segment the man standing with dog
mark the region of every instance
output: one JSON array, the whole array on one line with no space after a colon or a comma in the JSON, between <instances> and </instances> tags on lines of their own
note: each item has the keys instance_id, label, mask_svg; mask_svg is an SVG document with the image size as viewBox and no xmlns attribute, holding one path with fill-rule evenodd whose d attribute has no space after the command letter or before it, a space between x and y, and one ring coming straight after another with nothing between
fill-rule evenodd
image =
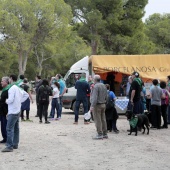
<instances>
[{"instance_id":1,"label":"man standing with dog","mask_svg":"<svg viewBox=\"0 0 170 170\"><path fill-rule=\"evenodd\" d=\"M142 81L139 77L139 73L137 72L133 72L131 76L132 78L132 82L129 93L129 99L128 110L132 110L134 114L138 114L141 113L140 108L141 108L140 105L141 105L140 100L141 96L140 95L142 88Z\"/></svg>"},{"instance_id":2,"label":"man standing with dog","mask_svg":"<svg viewBox=\"0 0 170 170\"><path fill-rule=\"evenodd\" d=\"M107 127L105 115L106 103L107 94L107 90L104 84L99 82L101 79L99 75L95 75L94 78L94 84L95 84L92 90L90 98L91 105L90 109L93 113L95 124L97 131L97 135L92 139L99 139L108 138L107 131Z\"/></svg>"}]
</instances>

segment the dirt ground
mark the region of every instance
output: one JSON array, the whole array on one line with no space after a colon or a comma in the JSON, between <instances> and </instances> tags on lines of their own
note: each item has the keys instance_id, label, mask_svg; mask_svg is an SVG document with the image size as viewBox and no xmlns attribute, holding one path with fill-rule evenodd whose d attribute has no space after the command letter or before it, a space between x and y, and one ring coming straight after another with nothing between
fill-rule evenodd
<instances>
[{"instance_id":1,"label":"dirt ground","mask_svg":"<svg viewBox=\"0 0 170 170\"><path fill-rule=\"evenodd\" d=\"M0 153L0 170L61 170L133 170L170 170L170 129L154 130L150 130L150 135L144 135L139 132L137 138L133 133L130 137L127 132L129 128L129 124L124 116L120 116L117 123L120 133L118 134L108 133L109 139L101 140L93 140L92 137L96 134L94 122L88 125L84 125L82 114L80 117L78 125L73 125L74 115L68 110L63 110L62 119L59 121L51 121L51 124L39 124L39 120L35 117L36 111L36 105L35 103L31 105L30 117L34 122L20 122L20 141L19 148L10 153ZM1 144L0 149L1 151L5 146Z\"/></svg>"}]
</instances>

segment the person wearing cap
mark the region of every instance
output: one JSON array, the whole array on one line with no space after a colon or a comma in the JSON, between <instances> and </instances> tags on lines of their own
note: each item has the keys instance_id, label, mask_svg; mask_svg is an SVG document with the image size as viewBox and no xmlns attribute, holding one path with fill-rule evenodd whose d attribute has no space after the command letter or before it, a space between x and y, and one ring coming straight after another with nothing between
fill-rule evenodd
<instances>
[{"instance_id":1,"label":"person wearing cap","mask_svg":"<svg viewBox=\"0 0 170 170\"><path fill-rule=\"evenodd\" d=\"M136 72L133 72L131 76L132 78L132 82L129 93L129 99L128 110L132 110L134 114L138 114L141 113L141 104L140 100L141 96L140 94L142 89L142 81L139 77L139 73L135 71Z\"/></svg>"}]
</instances>

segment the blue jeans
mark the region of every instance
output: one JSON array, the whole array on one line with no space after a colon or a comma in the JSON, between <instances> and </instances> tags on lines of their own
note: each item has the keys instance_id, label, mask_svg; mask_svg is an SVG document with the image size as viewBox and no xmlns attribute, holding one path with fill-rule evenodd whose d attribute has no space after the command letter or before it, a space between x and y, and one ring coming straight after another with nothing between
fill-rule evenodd
<instances>
[{"instance_id":1,"label":"blue jeans","mask_svg":"<svg viewBox=\"0 0 170 170\"><path fill-rule=\"evenodd\" d=\"M88 102L87 98L82 99L84 100L76 100L76 104L75 108L76 106L75 111L75 122L78 122L79 114L79 112L80 104L83 103L84 113L87 113L88 111Z\"/></svg>"},{"instance_id":2,"label":"blue jeans","mask_svg":"<svg viewBox=\"0 0 170 170\"><path fill-rule=\"evenodd\" d=\"M60 117L59 114L59 98L54 98L53 97L52 102L51 106L52 104L51 113L51 117L54 118L55 112L55 108L57 112L57 118Z\"/></svg>"},{"instance_id":3,"label":"blue jeans","mask_svg":"<svg viewBox=\"0 0 170 170\"><path fill-rule=\"evenodd\" d=\"M7 117L7 128L6 126L7 134L7 140L6 144L7 148L13 149L13 146L18 146L19 140L19 121L20 113L16 114L9 114Z\"/></svg>"},{"instance_id":4,"label":"blue jeans","mask_svg":"<svg viewBox=\"0 0 170 170\"><path fill-rule=\"evenodd\" d=\"M61 119L62 107L62 103L63 105L62 101L62 97L60 95L59 100L59 111L57 117L60 117Z\"/></svg>"},{"instance_id":5,"label":"blue jeans","mask_svg":"<svg viewBox=\"0 0 170 170\"><path fill-rule=\"evenodd\" d=\"M167 121L169 125L170 123L170 105L169 105L167 110L168 114L168 121Z\"/></svg>"},{"instance_id":6,"label":"blue jeans","mask_svg":"<svg viewBox=\"0 0 170 170\"><path fill-rule=\"evenodd\" d=\"M6 115L0 115L1 127L1 131L3 139L4 140L8 139L7 138L7 133L6 129L7 123Z\"/></svg>"}]
</instances>

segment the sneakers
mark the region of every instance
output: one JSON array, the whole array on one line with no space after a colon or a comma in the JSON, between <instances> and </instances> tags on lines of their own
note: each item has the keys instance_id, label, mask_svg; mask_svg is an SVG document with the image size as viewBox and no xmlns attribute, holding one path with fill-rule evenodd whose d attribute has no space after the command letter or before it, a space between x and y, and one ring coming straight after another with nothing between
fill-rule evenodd
<instances>
[{"instance_id":1,"label":"sneakers","mask_svg":"<svg viewBox=\"0 0 170 170\"><path fill-rule=\"evenodd\" d=\"M0 141L0 143L6 143L6 140L4 139Z\"/></svg>"},{"instance_id":2,"label":"sneakers","mask_svg":"<svg viewBox=\"0 0 170 170\"><path fill-rule=\"evenodd\" d=\"M84 124L88 125L89 124L91 123L89 122L84 122Z\"/></svg>"},{"instance_id":3,"label":"sneakers","mask_svg":"<svg viewBox=\"0 0 170 170\"><path fill-rule=\"evenodd\" d=\"M49 121L45 121L45 124L50 124L50 122Z\"/></svg>"},{"instance_id":4,"label":"sneakers","mask_svg":"<svg viewBox=\"0 0 170 170\"><path fill-rule=\"evenodd\" d=\"M28 119L24 120L28 122L33 122L33 120Z\"/></svg>"},{"instance_id":5,"label":"sneakers","mask_svg":"<svg viewBox=\"0 0 170 170\"><path fill-rule=\"evenodd\" d=\"M7 148L7 147L0 152L13 152L13 149L11 148Z\"/></svg>"},{"instance_id":6,"label":"sneakers","mask_svg":"<svg viewBox=\"0 0 170 170\"><path fill-rule=\"evenodd\" d=\"M108 135L106 134L107 135L103 135L103 137L104 139L108 139Z\"/></svg>"},{"instance_id":7,"label":"sneakers","mask_svg":"<svg viewBox=\"0 0 170 170\"><path fill-rule=\"evenodd\" d=\"M42 123L42 120L40 120L39 123Z\"/></svg>"},{"instance_id":8,"label":"sneakers","mask_svg":"<svg viewBox=\"0 0 170 170\"><path fill-rule=\"evenodd\" d=\"M59 117L54 120L60 120L62 118L60 117Z\"/></svg>"},{"instance_id":9,"label":"sneakers","mask_svg":"<svg viewBox=\"0 0 170 170\"><path fill-rule=\"evenodd\" d=\"M18 149L18 146L13 146L13 149Z\"/></svg>"},{"instance_id":10,"label":"sneakers","mask_svg":"<svg viewBox=\"0 0 170 170\"><path fill-rule=\"evenodd\" d=\"M21 121L25 121L25 119L21 119Z\"/></svg>"},{"instance_id":11,"label":"sneakers","mask_svg":"<svg viewBox=\"0 0 170 170\"><path fill-rule=\"evenodd\" d=\"M103 135L97 135L93 137L92 138L92 139L97 140L102 140L103 139Z\"/></svg>"},{"instance_id":12,"label":"sneakers","mask_svg":"<svg viewBox=\"0 0 170 170\"><path fill-rule=\"evenodd\" d=\"M113 134L114 133L118 134L119 132L119 130L113 130Z\"/></svg>"},{"instance_id":13,"label":"sneakers","mask_svg":"<svg viewBox=\"0 0 170 170\"><path fill-rule=\"evenodd\" d=\"M37 115L35 115L35 117L40 117Z\"/></svg>"},{"instance_id":14,"label":"sneakers","mask_svg":"<svg viewBox=\"0 0 170 170\"><path fill-rule=\"evenodd\" d=\"M78 122L74 122L73 124L78 125Z\"/></svg>"}]
</instances>

